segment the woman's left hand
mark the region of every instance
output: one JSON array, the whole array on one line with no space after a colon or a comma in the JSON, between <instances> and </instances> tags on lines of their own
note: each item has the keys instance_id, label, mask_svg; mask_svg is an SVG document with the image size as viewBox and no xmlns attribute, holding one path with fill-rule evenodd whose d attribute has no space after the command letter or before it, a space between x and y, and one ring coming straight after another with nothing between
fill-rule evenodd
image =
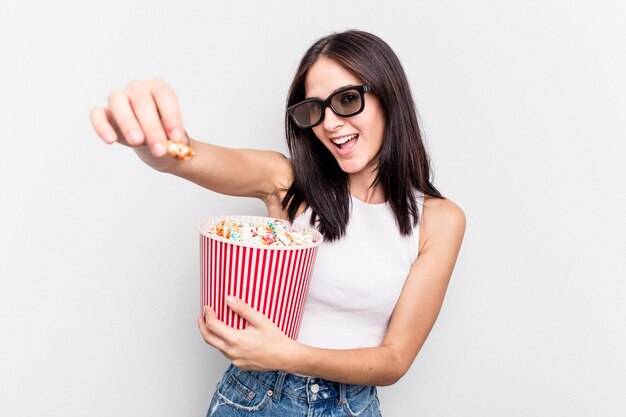
<instances>
[{"instance_id":1,"label":"woman's left hand","mask_svg":"<svg viewBox=\"0 0 626 417\"><path fill-rule=\"evenodd\" d=\"M218 320L213 309L208 306L204 306L204 316L199 316L197 321L201 334L206 342L217 349L237 367L244 370L267 371L286 370L290 354L296 346L296 342L286 336L271 320L236 297L228 297L228 307L247 321L247 327L242 330L235 329Z\"/></svg>"}]
</instances>

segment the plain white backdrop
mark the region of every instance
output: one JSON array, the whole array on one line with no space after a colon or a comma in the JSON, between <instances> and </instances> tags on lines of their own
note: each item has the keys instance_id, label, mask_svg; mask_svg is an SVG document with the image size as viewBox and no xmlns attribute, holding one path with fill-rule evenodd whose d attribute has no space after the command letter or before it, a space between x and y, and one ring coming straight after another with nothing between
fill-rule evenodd
<instances>
[{"instance_id":1,"label":"plain white backdrop","mask_svg":"<svg viewBox=\"0 0 626 417\"><path fill-rule=\"evenodd\" d=\"M0 8L0 111L2 146L0 150L0 416L203 416L227 360L203 342L195 325L199 306L198 240L195 225L201 218L225 213L265 214L261 202L218 195L174 177L150 171L127 147L103 145L92 130L87 116L92 107L104 104L110 91L123 88L130 80L157 77L167 80L178 94L186 127L192 137L222 145L286 151L283 130L285 96L299 58L313 41L333 31L355 28L371 31L386 40L400 57L412 85L434 167L436 187L464 209L468 222L465 240L439 320L408 374L394 386L379 389L384 417L431 417L626 416L626 243L626 42L626 7L622 1L341 1L292 2L124 1L93 2L89 1L18 1Z\"/></svg>"}]
</instances>

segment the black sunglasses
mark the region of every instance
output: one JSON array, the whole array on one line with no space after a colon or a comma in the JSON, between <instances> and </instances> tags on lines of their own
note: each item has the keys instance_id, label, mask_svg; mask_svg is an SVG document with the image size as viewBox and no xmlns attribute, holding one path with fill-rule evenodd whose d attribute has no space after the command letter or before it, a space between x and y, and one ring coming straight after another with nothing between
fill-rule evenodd
<instances>
[{"instance_id":1,"label":"black sunglasses","mask_svg":"<svg viewBox=\"0 0 626 417\"><path fill-rule=\"evenodd\" d=\"M344 87L334 92L325 100L314 98L304 100L287 108L287 113L298 127L303 129L315 127L323 121L326 107L330 107L335 114L341 117L348 117L356 115L363 111L365 103L364 94L372 91L371 85L362 85L360 86L350 86Z\"/></svg>"}]
</instances>

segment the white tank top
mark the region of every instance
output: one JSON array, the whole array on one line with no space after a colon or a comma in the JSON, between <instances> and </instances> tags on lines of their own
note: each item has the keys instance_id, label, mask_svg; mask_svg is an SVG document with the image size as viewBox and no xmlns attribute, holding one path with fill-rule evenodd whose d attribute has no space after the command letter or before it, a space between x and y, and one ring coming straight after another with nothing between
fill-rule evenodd
<instances>
[{"instance_id":1,"label":"white tank top","mask_svg":"<svg viewBox=\"0 0 626 417\"><path fill-rule=\"evenodd\" d=\"M390 204L368 204L352 197L352 210L345 236L335 242L324 242L319 246L298 338L298 342L319 348L342 349L379 346L386 332L388 323L410 269L418 254L419 236L419 224L415 226L411 236L403 236L398 229ZM293 222L308 225L311 213L310 207ZM423 193L417 193L420 220L422 215Z\"/></svg>"}]
</instances>

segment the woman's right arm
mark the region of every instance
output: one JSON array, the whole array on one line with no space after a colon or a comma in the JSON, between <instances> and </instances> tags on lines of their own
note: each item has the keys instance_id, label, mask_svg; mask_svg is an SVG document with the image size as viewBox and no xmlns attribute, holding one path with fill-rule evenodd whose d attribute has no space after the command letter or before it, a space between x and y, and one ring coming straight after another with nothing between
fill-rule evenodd
<instances>
[{"instance_id":1,"label":"woman's right arm","mask_svg":"<svg viewBox=\"0 0 626 417\"><path fill-rule=\"evenodd\" d=\"M189 138L184 128L176 95L170 86L162 80L155 79L147 81L133 81L123 90L113 92L108 96L108 106L95 108L90 112L91 121L100 138L107 143L119 142L132 148L145 163L158 171L170 173L192 181L204 187L219 193L237 196L257 197L265 201L268 208L277 204L292 181L291 164L285 156L277 152L246 149L232 149L200 142ZM196 156L189 161L177 160L167 153L167 139L189 145L195 150Z\"/></svg>"}]
</instances>

